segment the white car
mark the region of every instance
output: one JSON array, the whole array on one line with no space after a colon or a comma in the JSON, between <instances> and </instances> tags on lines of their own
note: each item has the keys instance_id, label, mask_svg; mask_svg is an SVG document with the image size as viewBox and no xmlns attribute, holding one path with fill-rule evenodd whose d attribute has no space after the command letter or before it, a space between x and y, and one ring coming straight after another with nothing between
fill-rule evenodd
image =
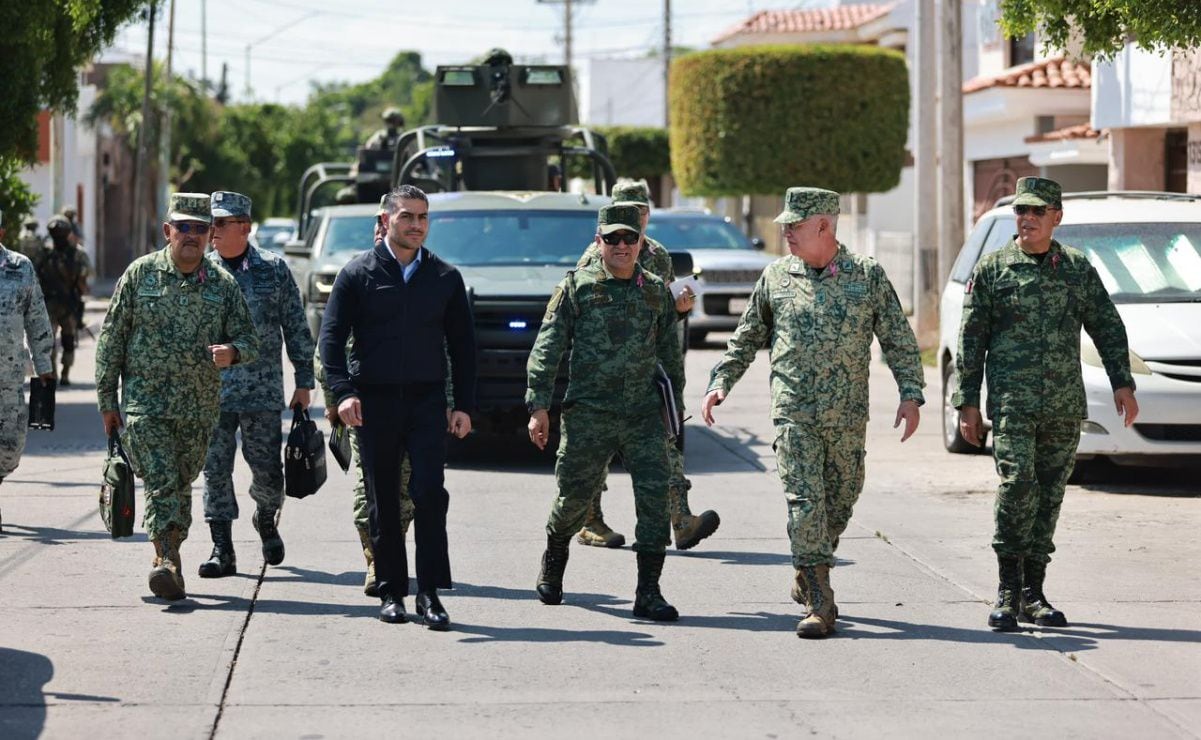
<instances>
[{"instance_id":1,"label":"white car","mask_svg":"<svg viewBox=\"0 0 1201 740\"><path fill-rule=\"evenodd\" d=\"M1167 193L1098 192L1063 195L1063 220L1053 236L1061 243L1082 250L1097 270L1126 325L1140 414L1132 428L1127 428L1114 409L1112 390L1096 349L1083 331L1081 354L1088 418L1083 422L1078 461L1104 457L1117 464L1195 464L1201 462L1201 196ZM943 385L943 426L945 447L953 453L978 452L958 434L958 413L949 402L958 384L954 369L966 282L979 258L1006 245L1016 233L1015 218L1007 197L980 218L957 258L941 299L939 363Z\"/></svg>"}]
</instances>

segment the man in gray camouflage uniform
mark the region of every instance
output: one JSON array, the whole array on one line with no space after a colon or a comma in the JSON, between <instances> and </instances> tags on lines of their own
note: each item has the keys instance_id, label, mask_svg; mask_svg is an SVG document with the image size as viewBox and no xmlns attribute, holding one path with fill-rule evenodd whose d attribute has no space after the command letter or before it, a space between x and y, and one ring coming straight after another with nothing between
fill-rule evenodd
<instances>
[{"instance_id":1,"label":"man in gray camouflage uniform","mask_svg":"<svg viewBox=\"0 0 1201 740\"><path fill-rule=\"evenodd\" d=\"M42 381L53 379L51 355L54 339L38 279L31 262L27 257L6 248L0 243L0 483L18 466L25 444L29 413L22 390L28 356L26 342L32 353L34 367ZM0 211L0 241L4 239L3 215Z\"/></svg>"},{"instance_id":2,"label":"man in gray camouflage uniform","mask_svg":"<svg viewBox=\"0 0 1201 740\"><path fill-rule=\"evenodd\" d=\"M200 577L221 577L236 573L236 557L232 542L232 521L239 516L232 477L236 446L236 432L241 427L243 456L251 468L252 482L249 492L257 507L252 521L261 538L264 559L273 566L282 563L286 549L276 526L285 491L281 455L282 434L280 420L283 395L281 344L286 343L288 356L294 368L296 390L287 406L307 408L314 383L312 363L314 343L307 327L298 288L284 259L250 244L251 202L247 195L219 190L211 195L214 250L206 257L211 264L232 272L243 294L260 339L261 355L257 361L222 370L220 416L209 446L205 464L204 508L214 545L211 557L199 566Z\"/></svg>"},{"instance_id":3,"label":"man in gray camouflage uniform","mask_svg":"<svg viewBox=\"0 0 1201 740\"><path fill-rule=\"evenodd\" d=\"M854 254L835 239L840 195L830 190L802 187L787 190L784 211L778 216L791 254L770 264L759 279L722 360L713 370L701 411L706 424L713 425L713 407L722 402L764 345L770 347L772 415L776 430L774 448L788 506L788 525L795 575L791 596L807 610L796 629L799 637L820 639L833 630L837 612L829 577L835 550L863 486L869 371L873 336L877 338L900 391L894 427L905 421L904 442L918 427L924 379L916 341L886 274L874 259Z\"/></svg>"}]
</instances>

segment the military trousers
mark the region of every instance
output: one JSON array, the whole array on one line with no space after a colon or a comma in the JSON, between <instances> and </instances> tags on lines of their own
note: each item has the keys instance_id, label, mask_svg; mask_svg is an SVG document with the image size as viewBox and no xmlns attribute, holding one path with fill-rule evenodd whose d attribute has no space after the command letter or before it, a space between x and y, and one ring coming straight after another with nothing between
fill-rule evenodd
<instances>
[{"instance_id":1,"label":"military trousers","mask_svg":"<svg viewBox=\"0 0 1201 740\"><path fill-rule=\"evenodd\" d=\"M568 539L584 525L591 499L604 482L610 460L617 454L633 479L636 518L634 551L662 554L670 540L670 529L667 496L669 469L665 445L647 442L666 439L662 418L658 408L635 414L578 407L563 410L560 440L555 471L558 490L546 527L547 536Z\"/></svg>"},{"instance_id":2,"label":"military trousers","mask_svg":"<svg viewBox=\"0 0 1201 740\"><path fill-rule=\"evenodd\" d=\"M281 447L282 443L281 417L278 411L229 412L221 411L208 448L204 469L204 513L206 522L229 522L238 518L239 510L232 477L237 447L237 435L240 428L242 453L252 473L249 495L260 510L277 510L282 507L284 496L284 480Z\"/></svg>"},{"instance_id":3,"label":"military trousers","mask_svg":"<svg viewBox=\"0 0 1201 740\"><path fill-rule=\"evenodd\" d=\"M73 307L64 304L52 303L47 303L48 314L51 322L51 331L59 334L62 350L62 364L64 368L70 368L74 363L74 355L77 344L78 324L77 315ZM57 368L58 348L60 344L56 343L52 350L52 367Z\"/></svg>"},{"instance_id":4,"label":"military trousers","mask_svg":"<svg viewBox=\"0 0 1201 740\"><path fill-rule=\"evenodd\" d=\"M1024 557L1047 563L1054 550L1053 538L1068 479L1073 471L1080 435L1081 419L1068 417L1040 420L1018 415L1001 415L994 419L994 461L1001 480L994 505L995 527L993 549L1000 555Z\"/></svg>"},{"instance_id":5,"label":"military trousers","mask_svg":"<svg viewBox=\"0 0 1201 740\"><path fill-rule=\"evenodd\" d=\"M412 464L408 490L412 503L417 578L421 589L452 588L446 529L449 496L444 486L447 426L445 393L441 383L366 387L359 390L363 422L357 433L364 474L370 534L380 596L404 597L408 592L408 558L401 528L400 461L406 454Z\"/></svg>"},{"instance_id":6,"label":"military trousers","mask_svg":"<svg viewBox=\"0 0 1201 740\"><path fill-rule=\"evenodd\" d=\"M204 416L175 419L147 415L127 414L123 442L135 475L143 480L145 506L142 526L153 541L172 527L179 531L181 541L186 538L191 524L191 485L203 468L214 423L214 417Z\"/></svg>"},{"instance_id":7,"label":"military trousers","mask_svg":"<svg viewBox=\"0 0 1201 740\"><path fill-rule=\"evenodd\" d=\"M669 471L668 490L685 493L691 489L691 482L684 476L684 457L683 453L670 438L665 436L666 449ZM608 489L605 479L607 475L607 465L606 474L602 479L593 496L598 503L602 493Z\"/></svg>"},{"instance_id":8,"label":"military trousers","mask_svg":"<svg viewBox=\"0 0 1201 740\"><path fill-rule=\"evenodd\" d=\"M834 551L840 536L849 524L854 506L863 488L866 422L855 425L835 426L777 421L775 449L779 474L783 484L788 512L787 532L789 537L794 568L823 564L834 565Z\"/></svg>"},{"instance_id":9,"label":"military trousers","mask_svg":"<svg viewBox=\"0 0 1201 740\"><path fill-rule=\"evenodd\" d=\"M350 443L355 479L353 494L353 517L356 528L362 530L369 530L369 521L365 475L362 463L357 431L351 430ZM402 538L407 531L413 519L414 506L408 492L411 475L411 466L407 454L402 456L400 464L399 507Z\"/></svg>"},{"instance_id":10,"label":"military trousers","mask_svg":"<svg viewBox=\"0 0 1201 740\"><path fill-rule=\"evenodd\" d=\"M22 385L0 384L0 480L4 479L17 468L25 446L28 424L28 407L26 403Z\"/></svg>"}]
</instances>

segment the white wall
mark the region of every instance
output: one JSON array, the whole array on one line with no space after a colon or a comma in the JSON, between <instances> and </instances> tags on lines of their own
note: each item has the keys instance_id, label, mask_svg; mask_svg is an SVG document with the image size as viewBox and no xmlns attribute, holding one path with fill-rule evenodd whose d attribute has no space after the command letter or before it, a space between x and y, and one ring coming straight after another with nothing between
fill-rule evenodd
<instances>
[{"instance_id":1,"label":"white wall","mask_svg":"<svg viewBox=\"0 0 1201 740\"><path fill-rule=\"evenodd\" d=\"M665 98L662 60L658 58L641 58L637 59L590 59L585 104L581 113L586 124L593 125L622 125L663 127L665 123Z\"/></svg>"},{"instance_id":2,"label":"white wall","mask_svg":"<svg viewBox=\"0 0 1201 740\"><path fill-rule=\"evenodd\" d=\"M1097 129L1167 124L1171 121L1172 63L1170 55L1158 55L1130 43L1110 62L1094 62L1092 70L1092 126Z\"/></svg>"}]
</instances>

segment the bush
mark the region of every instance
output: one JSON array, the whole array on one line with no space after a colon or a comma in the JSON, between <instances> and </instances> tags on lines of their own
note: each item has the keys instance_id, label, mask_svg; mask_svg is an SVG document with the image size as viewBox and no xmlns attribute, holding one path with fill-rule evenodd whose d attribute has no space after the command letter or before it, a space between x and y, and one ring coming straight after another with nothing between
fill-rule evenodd
<instances>
[{"instance_id":1,"label":"bush","mask_svg":"<svg viewBox=\"0 0 1201 740\"><path fill-rule=\"evenodd\" d=\"M600 134L604 141L600 146L603 152L607 154L619 177L654 179L671 171L671 157L668 133L665 129L652 127L612 126L590 127L595 133ZM583 157L572 157L569 164L568 176L591 178L591 160Z\"/></svg>"},{"instance_id":2,"label":"bush","mask_svg":"<svg viewBox=\"0 0 1201 740\"><path fill-rule=\"evenodd\" d=\"M751 194L780 194L788 187L802 185L823 187L843 192L882 192L897 186L904 160L908 124L909 92L906 61L901 53L876 47L810 45L802 46L769 46L705 51L681 56L672 65L670 81L671 130L670 135L671 169L682 191L687 195L716 196Z\"/></svg>"}]
</instances>

